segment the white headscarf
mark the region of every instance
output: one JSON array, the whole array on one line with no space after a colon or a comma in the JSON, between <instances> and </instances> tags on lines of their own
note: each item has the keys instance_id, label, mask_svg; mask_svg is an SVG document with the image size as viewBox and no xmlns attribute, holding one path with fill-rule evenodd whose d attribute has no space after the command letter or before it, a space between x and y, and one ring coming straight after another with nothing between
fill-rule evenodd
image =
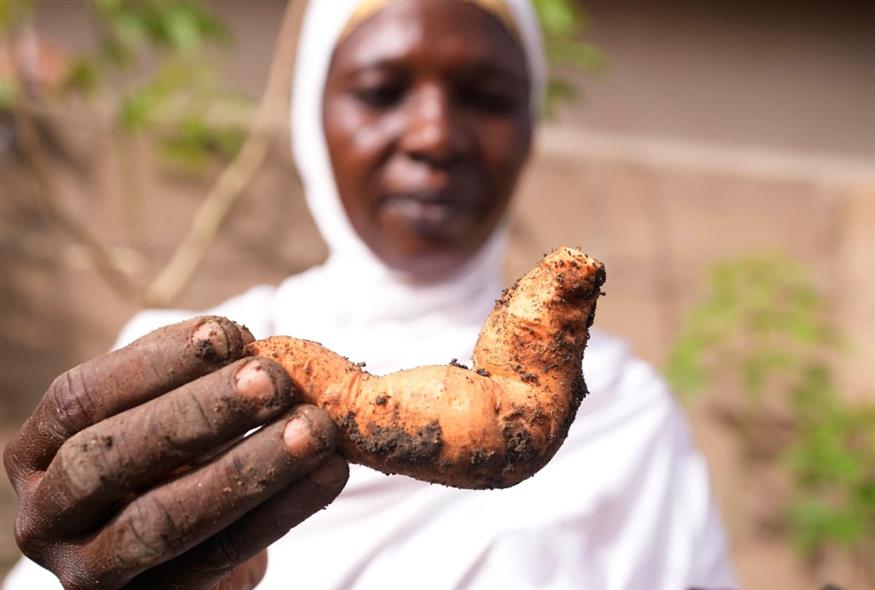
<instances>
[{"instance_id":1,"label":"white headscarf","mask_svg":"<svg viewBox=\"0 0 875 590\"><path fill-rule=\"evenodd\" d=\"M349 356L369 359L369 369L381 371L399 369L398 361L448 362L447 354L467 359L480 325L489 312L501 286L500 269L506 243L506 223L502 223L479 251L451 277L435 285L413 285L382 262L357 235L346 215L337 191L322 124L322 99L334 48L361 0L311 1L304 16L292 89L291 130L293 152L305 189L306 200L316 223L330 250L326 263L292 279L282 286L300 303L283 310L275 332L293 334L316 340ZM546 67L537 18L528 0L512 0L506 5L525 55L530 78L532 110L537 113L545 85ZM440 339L431 350L418 342L417 349L434 351L399 360L392 344L394 337ZM387 354L385 363L371 360L383 351Z\"/></svg>"}]
</instances>

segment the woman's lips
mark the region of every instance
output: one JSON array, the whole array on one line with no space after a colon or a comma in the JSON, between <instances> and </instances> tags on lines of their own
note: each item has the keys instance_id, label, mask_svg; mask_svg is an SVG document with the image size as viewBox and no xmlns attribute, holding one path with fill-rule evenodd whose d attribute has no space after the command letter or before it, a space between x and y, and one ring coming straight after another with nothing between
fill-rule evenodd
<instances>
[{"instance_id":1,"label":"woman's lips","mask_svg":"<svg viewBox=\"0 0 875 590\"><path fill-rule=\"evenodd\" d=\"M465 198L458 193L428 191L396 194L389 195L381 201L381 214L388 216L391 220L401 223L417 233L432 237L448 237L462 227L463 221L474 213L473 199Z\"/></svg>"},{"instance_id":2,"label":"woman's lips","mask_svg":"<svg viewBox=\"0 0 875 590\"><path fill-rule=\"evenodd\" d=\"M411 220L416 220L433 224L438 224L447 222L456 213L456 209L451 203L436 201L420 201L415 199L403 198L394 198L387 201L386 208L401 217Z\"/></svg>"}]
</instances>

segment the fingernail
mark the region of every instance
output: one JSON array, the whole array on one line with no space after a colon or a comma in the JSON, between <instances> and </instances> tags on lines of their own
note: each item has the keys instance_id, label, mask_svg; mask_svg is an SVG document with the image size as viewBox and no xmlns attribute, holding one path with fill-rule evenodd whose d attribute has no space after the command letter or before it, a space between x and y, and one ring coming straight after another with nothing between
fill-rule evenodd
<instances>
[{"instance_id":1,"label":"fingernail","mask_svg":"<svg viewBox=\"0 0 875 590\"><path fill-rule=\"evenodd\" d=\"M321 465L307 476L311 481L324 488L336 489L344 485L348 478L349 470L347 463L336 455L332 455Z\"/></svg>"},{"instance_id":2,"label":"fingernail","mask_svg":"<svg viewBox=\"0 0 875 590\"><path fill-rule=\"evenodd\" d=\"M237 372L235 376L235 387L237 392L243 397L261 403L265 403L271 400L275 392L275 385L268 370L262 365L260 361L253 359L244 364Z\"/></svg>"},{"instance_id":3,"label":"fingernail","mask_svg":"<svg viewBox=\"0 0 875 590\"><path fill-rule=\"evenodd\" d=\"M283 441L288 450L294 455L302 456L316 451L317 441L311 430L309 422L305 417L299 415L292 417L286 425L283 431Z\"/></svg>"},{"instance_id":4,"label":"fingernail","mask_svg":"<svg viewBox=\"0 0 875 590\"><path fill-rule=\"evenodd\" d=\"M226 359L229 354L230 346L227 335L222 325L216 320L210 319L205 321L196 328L192 334L191 339L192 344L198 357L210 361L220 361Z\"/></svg>"}]
</instances>

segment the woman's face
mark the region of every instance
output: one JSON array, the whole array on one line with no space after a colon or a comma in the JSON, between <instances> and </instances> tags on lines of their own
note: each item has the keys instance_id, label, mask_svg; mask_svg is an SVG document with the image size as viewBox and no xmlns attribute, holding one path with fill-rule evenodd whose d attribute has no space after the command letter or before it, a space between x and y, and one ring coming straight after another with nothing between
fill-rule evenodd
<instances>
[{"instance_id":1,"label":"woman's face","mask_svg":"<svg viewBox=\"0 0 875 590\"><path fill-rule=\"evenodd\" d=\"M335 49L323 99L323 120L329 153L341 200L355 231L384 262L418 280L434 279L455 269L483 245L502 217L529 151L532 130L528 75L523 52L509 32L491 15L471 3L459 2L392 2L353 30Z\"/></svg>"}]
</instances>

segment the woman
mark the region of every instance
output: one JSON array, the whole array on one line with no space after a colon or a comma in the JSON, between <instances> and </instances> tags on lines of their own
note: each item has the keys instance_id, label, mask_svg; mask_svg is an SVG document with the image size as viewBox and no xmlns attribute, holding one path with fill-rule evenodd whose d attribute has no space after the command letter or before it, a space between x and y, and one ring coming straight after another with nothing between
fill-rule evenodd
<instances>
[{"instance_id":1,"label":"woman","mask_svg":"<svg viewBox=\"0 0 875 590\"><path fill-rule=\"evenodd\" d=\"M653 369L630 357L621 342L594 331L583 368L591 392L558 455L535 477L505 491L459 491L352 467L346 484L346 464L334 454L330 425L316 408L295 409L289 418L263 409L292 406L283 374L267 360L237 360L249 333L233 323L214 318L175 324L136 341L130 349L89 362L59 378L7 450L7 467L21 499L17 538L26 551L72 587L210 587L244 561L227 587L248 587L263 573L261 550L300 522L300 526L274 544L262 587L345 588L722 588L734 586L721 527L711 500L704 462L693 448L684 419ZM305 19L293 98L293 141L310 208L331 252L326 263L274 287L259 286L209 312L246 324L256 338L279 333L314 339L379 373L469 357L480 327L500 289L499 267L505 240L504 218L517 178L527 158L544 78L543 57L535 19L528 3L499 1L395 2L312 2ZM159 326L192 317L193 312L151 311L135 316L120 336L120 346ZM10 578L7 588L28 588L54 577L24 561ZM218 457L168 482L168 472L205 454ZM266 422L267 428L228 451L224 445L247 429ZM270 466L275 477L256 486L250 465ZM303 521L331 501L347 485L330 509ZM201 412L198 429L182 419ZM160 441L138 433L163 430ZM207 416L213 406L236 411Z\"/></svg>"}]
</instances>

